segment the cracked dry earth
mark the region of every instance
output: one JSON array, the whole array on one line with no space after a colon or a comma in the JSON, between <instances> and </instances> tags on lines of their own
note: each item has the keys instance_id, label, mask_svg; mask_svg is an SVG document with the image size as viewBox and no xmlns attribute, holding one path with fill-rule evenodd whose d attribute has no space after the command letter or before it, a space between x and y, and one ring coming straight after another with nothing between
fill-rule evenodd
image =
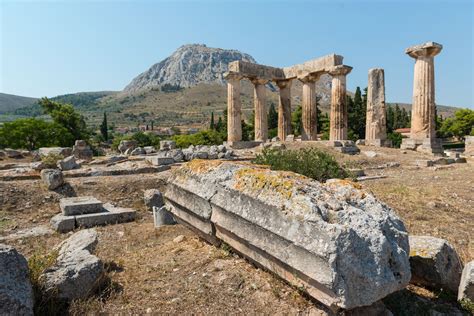
<instances>
[{"instance_id":1,"label":"cracked dry earth","mask_svg":"<svg viewBox=\"0 0 474 316\"><path fill-rule=\"evenodd\" d=\"M139 214L136 222L98 228L99 238L97 254L106 264L111 283L99 293L88 300L73 302L69 309L70 314L101 313L142 314L146 313L199 314L299 314L326 315L328 311L303 295L296 289L258 268L226 249L217 248L206 243L185 227L178 225L154 229L151 214L145 209L142 199L144 190L151 188L163 189L169 172L155 174L78 178L67 179L69 185L56 192L46 190L38 180L0 181L0 236L6 236L27 228L47 226L50 218L59 212L59 199L66 196L91 195L103 201L137 209ZM464 262L474 259L474 167L473 163L451 165L441 168L417 168L413 166L414 159L420 159L421 155L417 153L400 154L398 149L375 149L361 146L362 151L369 150L378 152L376 158L368 158L364 155L350 156L335 154L338 161L350 167L363 167L368 175L386 175L386 178L364 181L360 184L394 209L404 221L410 234L425 234L447 239L454 245ZM384 302L395 315L429 314L431 310L452 313L460 310L454 299L411 285L407 289L389 297ZM70 235L53 234L3 241L15 247L26 257L36 254L45 254L55 245ZM398 162L401 166L378 169L378 167L389 162ZM301 144L290 144L289 148L297 148Z\"/></svg>"}]
</instances>

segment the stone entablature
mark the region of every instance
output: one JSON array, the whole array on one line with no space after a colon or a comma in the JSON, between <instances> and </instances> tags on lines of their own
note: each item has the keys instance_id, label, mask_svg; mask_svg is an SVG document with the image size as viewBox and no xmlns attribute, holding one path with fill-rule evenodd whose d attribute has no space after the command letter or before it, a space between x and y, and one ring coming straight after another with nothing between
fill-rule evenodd
<instances>
[{"instance_id":1,"label":"stone entablature","mask_svg":"<svg viewBox=\"0 0 474 316\"><path fill-rule=\"evenodd\" d=\"M239 142L242 138L241 117L240 80L244 78L250 80L254 85L255 131L255 140L263 142L267 140L268 136L266 101L265 85L272 80L280 89L278 129L278 136L283 141L291 132L291 81L298 78L303 84L302 106L303 110L302 117L303 125L302 136L303 140L317 140L317 108L315 84L322 74L330 74L333 78L332 96L336 96L331 104L331 124L335 124L337 121L337 126L331 125L332 129L341 129L336 132L331 140L347 140L347 117L345 76L351 71L352 67L343 65L343 56L331 54L289 67L279 68L242 61L229 62L228 71L225 76L228 82L228 142Z\"/></svg>"}]
</instances>

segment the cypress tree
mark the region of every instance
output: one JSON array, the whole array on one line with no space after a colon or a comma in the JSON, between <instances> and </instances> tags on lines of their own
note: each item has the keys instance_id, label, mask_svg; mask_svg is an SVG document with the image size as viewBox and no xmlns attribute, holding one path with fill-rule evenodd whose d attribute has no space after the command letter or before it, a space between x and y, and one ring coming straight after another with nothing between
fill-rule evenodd
<instances>
[{"instance_id":1,"label":"cypress tree","mask_svg":"<svg viewBox=\"0 0 474 316\"><path fill-rule=\"evenodd\" d=\"M275 106L273 102L272 102L269 109L268 120L268 130L273 129L278 127L278 114L275 108Z\"/></svg>"},{"instance_id":2,"label":"cypress tree","mask_svg":"<svg viewBox=\"0 0 474 316\"><path fill-rule=\"evenodd\" d=\"M211 112L211 118L210 125L210 129L213 130L215 129L214 114L215 113Z\"/></svg>"},{"instance_id":3,"label":"cypress tree","mask_svg":"<svg viewBox=\"0 0 474 316\"><path fill-rule=\"evenodd\" d=\"M100 131L102 136L105 141L108 141L108 127L106 111L105 113L104 111L103 120L100 126Z\"/></svg>"}]
</instances>

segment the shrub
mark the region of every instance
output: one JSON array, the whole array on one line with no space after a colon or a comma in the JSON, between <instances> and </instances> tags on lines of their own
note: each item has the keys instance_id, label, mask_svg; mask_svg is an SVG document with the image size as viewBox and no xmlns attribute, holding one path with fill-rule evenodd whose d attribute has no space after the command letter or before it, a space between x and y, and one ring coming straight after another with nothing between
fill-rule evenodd
<instances>
[{"instance_id":1,"label":"shrub","mask_svg":"<svg viewBox=\"0 0 474 316\"><path fill-rule=\"evenodd\" d=\"M185 135L176 135L171 138L176 142L177 147L184 148L188 147L191 145L218 145L223 143L224 138L221 133L214 130L204 130L195 134Z\"/></svg>"},{"instance_id":2,"label":"shrub","mask_svg":"<svg viewBox=\"0 0 474 316\"><path fill-rule=\"evenodd\" d=\"M162 138L159 136L149 133L145 133L141 131L135 133L130 135L120 136L114 137L113 139L112 146L111 144L112 149L117 150L117 149L119 145L122 140L133 140L137 141L137 145L140 147L149 146L157 146Z\"/></svg>"},{"instance_id":3,"label":"shrub","mask_svg":"<svg viewBox=\"0 0 474 316\"><path fill-rule=\"evenodd\" d=\"M41 157L41 161L49 168L56 168L57 164L58 161L64 159L63 155L52 153L48 153L50 154Z\"/></svg>"},{"instance_id":4,"label":"shrub","mask_svg":"<svg viewBox=\"0 0 474 316\"><path fill-rule=\"evenodd\" d=\"M324 181L333 178L345 178L349 176L349 173L343 169L331 155L315 148L309 148L311 149L290 150L280 151L282 150L268 149L264 149L261 154L257 155L253 162L259 164L269 165L272 170L281 170L292 171L301 174L319 181Z\"/></svg>"},{"instance_id":5,"label":"shrub","mask_svg":"<svg viewBox=\"0 0 474 316\"><path fill-rule=\"evenodd\" d=\"M387 134L387 138L392 141L392 146L395 148L400 148L400 146L402 142L402 138L403 138L401 134L400 133L392 132Z\"/></svg>"}]
</instances>

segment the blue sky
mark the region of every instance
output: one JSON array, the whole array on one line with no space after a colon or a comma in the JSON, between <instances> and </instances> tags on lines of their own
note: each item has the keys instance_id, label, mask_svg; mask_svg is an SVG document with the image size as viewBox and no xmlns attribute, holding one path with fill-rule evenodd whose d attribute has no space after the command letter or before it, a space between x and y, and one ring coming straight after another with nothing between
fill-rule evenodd
<instances>
[{"instance_id":1,"label":"blue sky","mask_svg":"<svg viewBox=\"0 0 474 316\"><path fill-rule=\"evenodd\" d=\"M354 90L356 86L366 87L368 69L378 67L385 68L387 101L411 102L414 60L404 54L404 48L431 40L443 44L443 50L435 59L436 83L436 103L474 108L473 16L474 4L473 0L425 1L167 1L16 1L0 0L0 92L38 97L85 91L120 90L137 75L169 55L182 44L203 43L211 47L232 48L251 54L259 63L276 66L288 66L330 53L343 54L345 64L355 67L348 77L348 89Z\"/></svg>"}]
</instances>

